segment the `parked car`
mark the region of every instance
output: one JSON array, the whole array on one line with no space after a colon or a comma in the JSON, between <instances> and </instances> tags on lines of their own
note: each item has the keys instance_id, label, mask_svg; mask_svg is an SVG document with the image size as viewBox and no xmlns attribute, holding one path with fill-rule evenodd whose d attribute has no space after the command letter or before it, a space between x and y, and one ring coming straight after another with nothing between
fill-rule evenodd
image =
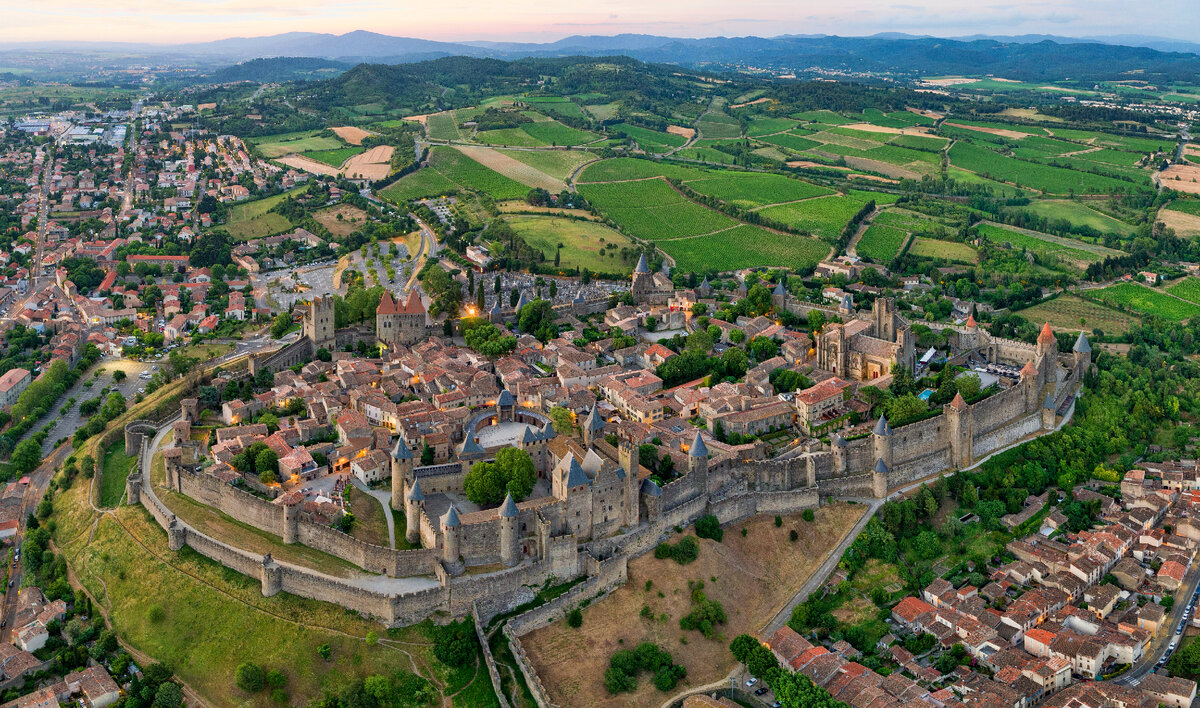
<instances>
[{"instance_id":1,"label":"parked car","mask_svg":"<svg viewBox=\"0 0 1200 708\"><path fill-rule=\"evenodd\" d=\"M754 691L754 695L761 696L765 694L768 690L767 686L763 686Z\"/></svg>"},{"instance_id":2,"label":"parked car","mask_svg":"<svg viewBox=\"0 0 1200 708\"><path fill-rule=\"evenodd\" d=\"M757 684L758 680L756 677L752 677L747 680L746 685L747 687L753 686Z\"/></svg>"}]
</instances>

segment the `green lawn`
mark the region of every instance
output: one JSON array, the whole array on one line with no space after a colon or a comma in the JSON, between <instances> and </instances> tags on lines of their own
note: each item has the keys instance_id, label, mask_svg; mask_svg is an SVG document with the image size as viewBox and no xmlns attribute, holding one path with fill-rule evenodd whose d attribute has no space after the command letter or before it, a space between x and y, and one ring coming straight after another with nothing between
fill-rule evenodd
<instances>
[{"instance_id":1,"label":"green lawn","mask_svg":"<svg viewBox=\"0 0 1200 708\"><path fill-rule=\"evenodd\" d=\"M546 258L547 265L553 264L557 245L561 243L560 266L564 269L575 267L588 268L594 271L626 274L632 271L633 263L623 260L620 252L622 248L631 248L635 245L623 234L599 223L548 216L514 215L507 219L517 233L526 243L542 252Z\"/></svg>"},{"instance_id":2,"label":"green lawn","mask_svg":"<svg viewBox=\"0 0 1200 708\"><path fill-rule=\"evenodd\" d=\"M119 504L124 493L126 480L137 461L137 456L127 456L124 452L123 442L118 442L109 447L104 457L100 482L99 497L99 505L104 508L112 508Z\"/></svg>"}]
</instances>

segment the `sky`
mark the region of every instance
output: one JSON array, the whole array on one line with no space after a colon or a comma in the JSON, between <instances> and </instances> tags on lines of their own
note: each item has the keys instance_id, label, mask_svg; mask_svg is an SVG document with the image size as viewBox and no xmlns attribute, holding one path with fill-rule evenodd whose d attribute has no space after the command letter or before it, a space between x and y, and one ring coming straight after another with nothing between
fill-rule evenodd
<instances>
[{"instance_id":1,"label":"sky","mask_svg":"<svg viewBox=\"0 0 1200 708\"><path fill-rule=\"evenodd\" d=\"M1053 0L1000 2L955 0L665 0L382 0L93 0L0 0L0 42L67 40L173 43L269 35L292 31L342 33L361 29L393 35L440 40L551 41L575 34L608 35L627 32L692 37L798 34L865 35L888 31L947 36L975 34L1053 34L1077 37L1134 34L1193 40L1200 25L1200 0Z\"/></svg>"}]
</instances>

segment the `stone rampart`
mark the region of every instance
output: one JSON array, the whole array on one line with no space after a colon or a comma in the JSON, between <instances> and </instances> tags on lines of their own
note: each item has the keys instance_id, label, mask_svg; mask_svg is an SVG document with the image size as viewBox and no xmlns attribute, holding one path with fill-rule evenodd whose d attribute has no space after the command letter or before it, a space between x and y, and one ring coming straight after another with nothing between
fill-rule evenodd
<instances>
[{"instance_id":1,"label":"stone rampart","mask_svg":"<svg viewBox=\"0 0 1200 708\"><path fill-rule=\"evenodd\" d=\"M436 552L431 549L396 550L364 542L335 529L301 520L298 524L298 541L304 545L344 559L371 573L377 573L394 577L425 576L434 575L433 566L436 562Z\"/></svg>"}]
</instances>

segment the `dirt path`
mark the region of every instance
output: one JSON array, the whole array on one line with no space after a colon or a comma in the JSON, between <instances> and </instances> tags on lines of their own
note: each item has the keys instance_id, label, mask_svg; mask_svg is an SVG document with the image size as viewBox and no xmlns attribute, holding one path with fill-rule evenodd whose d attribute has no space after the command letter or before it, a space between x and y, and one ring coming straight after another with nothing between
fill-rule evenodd
<instances>
[{"instance_id":1,"label":"dirt path","mask_svg":"<svg viewBox=\"0 0 1200 708\"><path fill-rule=\"evenodd\" d=\"M877 216L882 211L877 205L876 208L860 222L858 229L847 245L846 252L848 256L857 257L856 248L863 235Z\"/></svg>"}]
</instances>

